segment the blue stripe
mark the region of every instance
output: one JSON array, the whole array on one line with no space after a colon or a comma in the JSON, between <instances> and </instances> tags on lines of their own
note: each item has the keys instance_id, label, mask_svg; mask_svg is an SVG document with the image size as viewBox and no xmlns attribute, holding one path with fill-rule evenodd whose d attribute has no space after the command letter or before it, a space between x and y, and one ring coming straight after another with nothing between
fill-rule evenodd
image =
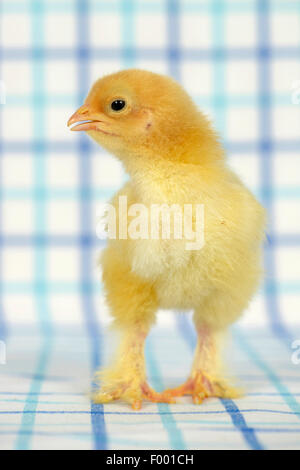
<instances>
[{"instance_id":1,"label":"blue stripe","mask_svg":"<svg viewBox=\"0 0 300 470\"><path fill-rule=\"evenodd\" d=\"M178 0L166 0L167 10L167 34L168 40L167 55L169 74L178 81L180 78L180 66L182 49L179 46L179 33L180 35L179 26L179 5L180 5Z\"/></svg>"},{"instance_id":2,"label":"blue stripe","mask_svg":"<svg viewBox=\"0 0 300 470\"><path fill-rule=\"evenodd\" d=\"M85 317L87 330L90 337L91 347L92 371L99 367L101 360L100 351L101 353L100 329L93 303L92 294L87 287L92 281L91 276L93 267L92 258L92 249L93 245L90 241L90 234L94 232L91 219L91 194L90 190L91 180L91 148L86 135L80 135L78 143L80 186L80 215L81 237L86 238L86 243L80 245L80 265L81 286L82 306ZM76 0L77 20L77 38L78 40L77 51L79 86L79 105L81 105L88 91L90 85L89 80L89 68L90 64L89 49L89 33L88 20L89 4L84 0ZM91 420L93 432L94 446L95 450L104 450L107 446L107 439L103 409L103 405L91 402Z\"/></svg>"},{"instance_id":3,"label":"blue stripe","mask_svg":"<svg viewBox=\"0 0 300 470\"><path fill-rule=\"evenodd\" d=\"M268 1L264 0L256 0L257 10L258 55L259 109L260 156L260 170L262 182L263 194L263 203L267 210L269 223L268 228L268 233L272 233L272 224L274 217L273 208L271 203L272 197L272 178L273 174L272 159L272 144L271 140L270 89L271 84L270 79L270 72L269 53L270 49L269 42L269 8ZM265 298L271 326L274 330L278 329L281 322L277 301L276 287L273 282L274 276L274 258L272 249L265 250L265 260L266 272L265 285L266 289L265 294ZM270 289L272 291L272 295L267 294Z\"/></svg>"},{"instance_id":4,"label":"blue stripe","mask_svg":"<svg viewBox=\"0 0 300 470\"><path fill-rule=\"evenodd\" d=\"M218 55L214 61L213 74L213 85L215 121L218 130L223 136L227 134L225 126L226 116L225 99L224 101L225 92L224 83L225 85L224 59L223 55ZM226 400L221 400L226 410L230 416L233 424L242 434L246 442L251 449L260 450L263 448L256 437L253 429L248 427L244 418L234 401L228 399ZM225 6L223 1L219 0L211 0L211 10L213 29L212 35L213 41L213 47L216 52L220 51L224 42L224 18ZM196 345L196 338L186 318L182 316L178 316L178 328L186 342L193 351Z\"/></svg>"},{"instance_id":5,"label":"blue stripe","mask_svg":"<svg viewBox=\"0 0 300 470\"><path fill-rule=\"evenodd\" d=\"M121 50L121 57L122 63L124 68L133 68L135 61L135 55L136 49L135 45L134 36L135 23L134 21L136 8L138 1L132 0L126 0L126 2L120 2L119 8L122 21L121 24L121 41L122 45Z\"/></svg>"},{"instance_id":6,"label":"blue stripe","mask_svg":"<svg viewBox=\"0 0 300 470\"><path fill-rule=\"evenodd\" d=\"M46 152L42 144L39 148L36 148L33 156L34 162L34 192L39 195L35 199L35 204L34 223L36 235L44 235L47 231L45 203L45 188L46 184L45 165ZM39 315L40 326L43 334L49 333L53 327L46 297L46 253L41 245L35 248L34 267L36 290L37 308ZM45 104L44 106L45 86L44 59L42 55L33 65L32 69L33 93L32 109L34 109L33 118L33 132L35 137L39 137L42 142L45 135ZM32 0L32 10L31 14L32 22L32 39L33 49L36 47L43 47L44 39L44 1Z\"/></svg>"},{"instance_id":7,"label":"blue stripe","mask_svg":"<svg viewBox=\"0 0 300 470\"><path fill-rule=\"evenodd\" d=\"M218 53L222 48L222 44L224 44L224 20L225 6L223 0L212 0L211 3L212 27L212 39L213 47L216 56L213 65L213 96L212 100L215 124L218 131L224 139L226 135L226 110L227 101L225 104L225 82L224 57L222 53Z\"/></svg>"},{"instance_id":8,"label":"blue stripe","mask_svg":"<svg viewBox=\"0 0 300 470\"><path fill-rule=\"evenodd\" d=\"M241 12L246 13L252 12L255 7L253 0L244 0L241 2L227 0L226 5L226 11L229 13L237 13ZM24 1L6 0L2 7L2 11L6 14L21 13L30 13L30 5ZM137 1L135 5L135 10L145 13L151 12L160 13L164 12L164 3L160 0L151 0L151 2L141 2ZM206 3L195 0L196 1L182 2L181 8L183 13L191 13L200 14L204 12L208 12L210 8L209 2ZM299 12L299 3L294 0L273 0L272 7L275 12ZM61 0L51 0L51 2L47 4L47 11L51 12L66 13L73 13L73 7L72 2ZM115 2L107 2L107 0L90 0L91 9L95 12L97 11L111 13L115 13ZM119 0L118 3L122 4L125 0Z\"/></svg>"},{"instance_id":9,"label":"blue stripe","mask_svg":"<svg viewBox=\"0 0 300 470\"><path fill-rule=\"evenodd\" d=\"M105 245L105 240L98 239L89 235L84 236L60 235L50 235L34 236L18 234L19 235L0 235L0 243L4 245L11 246L41 245L52 245L65 246L81 244L81 245L90 244L101 247ZM272 235L268 235L266 250L272 245L279 246L298 246L300 243L300 234L276 234ZM281 282L276 280L277 289L284 285L292 285L292 282ZM271 286L270 287L269 292L273 292ZM297 280L293 285L297 286Z\"/></svg>"},{"instance_id":10,"label":"blue stripe","mask_svg":"<svg viewBox=\"0 0 300 470\"><path fill-rule=\"evenodd\" d=\"M171 411L149 412L137 411L139 412L131 412L105 411L104 415L133 415L137 416L148 415L154 415L156 416L173 414L171 415L209 415L214 414L218 415L223 414L228 415L228 412L225 410L215 410L213 411ZM9 411L0 411L0 415L5 415L10 414L14 415L25 414L51 414L80 415L91 414L91 410L71 410L73 411L57 410L52 411L48 410L30 410L20 411L13 410ZM261 409L249 408L239 410L239 412L246 413L265 413L294 416L298 414L293 411L283 411L275 409L267 409L263 408ZM101 410L94 410L92 414L104 416Z\"/></svg>"},{"instance_id":11,"label":"blue stripe","mask_svg":"<svg viewBox=\"0 0 300 470\"><path fill-rule=\"evenodd\" d=\"M2 260L3 256L4 247L0 239L0 340L5 341L7 338L9 333L8 330L8 321L5 315L3 301L3 294L2 290L3 278L3 272L2 270L3 264ZM3 183L2 164L3 154L1 142L3 137L0 134L0 235L3 231L2 222L2 205L3 197L2 193ZM2 135L2 113L0 112L0 132ZM2 61L0 55L0 77L2 73ZM3 13L3 6L0 2L0 15L4 14ZM0 105L0 110L1 112L1 106L4 105Z\"/></svg>"},{"instance_id":12,"label":"blue stripe","mask_svg":"<svg viewBox=\"0 0 300 470\"><path fill-rule=\"evenodd\" d=\"M41 247L36 247L34 254L34 273L35 279L34 283L37 306L39 324L43 338L37 362L37 367L36 372L30 387L30 392L38 394L41 389L43 381L45 377L45 371L49 361L53 340L51 336L52 330L52 325L46 297L47 292L45 288L46 282L45 276L46 270L45 250ZM43 100L45 80L44 77L43 57L41 55L39 60L33 63L32 72L33 87L34 89L32 106L34 110L33 120L34 136L38 136L43 140L44 132L44 111ZM45 213L45 201L43 195L43 189L45 185L44 150L42 145L34 154L34 180L36 188L40 191L40 196L35 202L35 230L37 234L44 233L46 228ZM25 450L30 448L31 441L33 436L37 403L31 403L28 394L23 411L22 421L16 438L15 447L18 450ZM43 33L44 29L43 26L44 5L42 1L36 0L31 0L32 38L33 48L38 46L42 47L44 37ZM27 415L28 410L31 414Z\"/></svg>"},{"instance_id":13,"label":"blue stripe","mask_svg":"<svg viewBox=\"0 0 300 470\"><path fill-rule=\"evenodd\" d=\"M264 202L268 212L269 218L268 232L270 237L274 236L276 231L274 227L275 217L274 203L277 193L273 188L273 162L274 158L273 153L274 150L271 144L272 137L271 126L271 101L270 90L272 86L269 54L265 52L270 51L270 0L266 0L262 3L258 3L261 7L259 19L259 27L260 47L265 51L264 59L260 61L261 70L260 74L261 92L261 105L260 103L261 115L262 141L261 146L263 155L261 172L264 185ZM279 339L283 342L289 353L291 352L291 344L294 338L293 334L289 331L284 323L280 312L278 295L280 294L276 283L277 273L276 259L274 251L275 245L271 243L265 253L266 276L265 285L265 292L267 308L271 322L271 327ZM293 409L300 410L299 405L296 400L292 395L288 395L289 405ZM282 387L279 383L280 390L282 391ZM293 197L297 197L293 191Z\"/></svg>"},{"instance_id":14,"label":"blue stripe","mask_svg":"<svg viewBox=\"0 0 300 470\"><path fill-rule=\"evenodd\" d=\"M221 56L226 60L245 60L249 59L253 60L257 60L257 52L255 49L246 47L242 48L236 47L228 48L221 46L220 48L214 49L203 48L191 49L180 47L180 56L183 61L215 61ZM48 48L44 50L38 48L34 51L25 47L21 49L13 47L6 48L0 47L0 58L7 61L24 60L28 60L33 61L38 60L41 55L47 60L63 60L76 59L76 50L67 48ZM124 53L137 59L154 60L165 60L166 53L164 49L128 47L124 48L94 48L90 47L89 52L90 57L95 60L116 59L120 60L124 57ZM274 59L299 59L300 55L300 47L292 47L279 46L275 49L270 50L270 58ZM174 60L175 57L171 50L171 56ZM169 1L179 1L177 0L166 0ZM84 54L84 50L79 52Z\"/></svg>"},{"instance_id":15,"label":"blue stripe","mask_svg":"<svg viewBox=\"0 0 300 470\"><path fill-rule=\"evenodd\" d=\"M23 411L20 411L19 414L22 414L22 420L17 433L15 445L15 450L29 450L32 441L36 417L41 411L37 411L39 400L33 401L30 398L31 395L39 396L45 377L45 371L53 345L53 337L51 336L43 339L40 351L37 365L35 375L32 381L25 403Z\"/></svg>"},{"instance_id":16,"label":"blue stripe","mask_svg":"<svg viewBox=\"0 0 300 470\"><path fill-rule=\"evenodd\" d=\"M248 426L243 415L233 400L225 399L221 399L222 403L229 414L236 429L240 430L243 435L245 440L251 449L256 450L262 450L264 449L262 445L257 438L255 433L258 431L257 428L249 427Z\"/></svg>"},{"instance_id":17,"label":"blue stripe","mask_svg":"<svg viewBox=\"0 0 300 470\"><path fill-rule=\"evenodd\" d=\"M265 375L268 379L279 392L283 400L289 407L295 415L300 419L300 405L295 398L295 397L289 390L281 381L272 369L261 357L257 351L251 346L249 341L240 329L234 329L234 336L240 347L250 358L255 365L264 372Z\"/></svg>"},{"instance_id":18,"label":"blue stripe","mask_svg":"<svg viewBox=\"0 0 300 470\"><path fill-rule=\"evenodd\" d=\"M55 153L56 152L60 153L62 158L64 153L67 155L76 151L76 143L73 143L61 141L49 141L45 140L42 142L35 137L32 141L14 141L4 140L0 143L2 151L3 152L18 154L21 158L25 154L34 152L42 146L43 146L45 152ZM224 144L228 153L233 153L242 154L240 153L252 154L262 149L256 141L225 141ZM299 152L300 148L300 140L291 139L287 140L282 139L278 140L272 140L272 147L274 152ZM96 144L90 143L91 148ZM102 154L101 150L99 147L99 154ZM261 154L262 158L265 156Z\"/></svg>"},{"instance_id":19,"label":"blue stripe","mask_svg":"<svg viewBox=\"0 0 300 470\"><path fill-rule=\"evenodd\" d=\"M167 432L172 450L183 450L187 449L182 432L178 427L178 424L174 418L172 412L169 405L164 403L157 404L159 414L161 415L161 419L164 426ZM164 385L161 377L159 365L158 365L154 355L154 349L150 336L147 340L146 351L146 357L148 361L150 374L152 378L153 384L156 389L162 391Z\"/></svg>"},{"instance_id":20,"label":"blue stripe","mask_svg":"<svg viewBox=\"0 0 300 470\"><path fill-rule=\"evenodd\" d=\"M54 188L45 188L44 194L47 199L60 200L77 199L79 196L86 197L86 194L80 194L79 188L74 189ZM3 200L12 199L33 199L39 195L35 189L9 188L5 188L1 190ZM274 201L281 199L283 200L296 199L300 199L300 186L279 186L273 189L273 195ZM108 201L114 193L114 188L109 189L109 187L105 189L97 188L91 188L90 194L92 199ZM255 191L263 197L266 188L254 188Z\"/></svg>"},{"instance_id":21,"label":"blue stripe","mask_svg":"<svg viewBox=\"0 0 300 470\"><path fill-rule=\"evenodd\" d=\"M232 107L246 107L244 106L252 107L256 102L256 94L231 94L233 95L227 94L218 99L217 95L213 96L199 95L194 96L194 100L201 108L208 107L223 108L225 104ZM76 104L76 96L72 94L69 95L65 94L54 94L49 93L44 100L45 104L60 107L74 107ZM7 94L6 101L7 105L11 107L30 106L32 101L32 96L27 94L26 95L20 94ZM290 93L280 93L271 99L273 99L274 105L281 106L287 106L291 105L291 97ZM128 61L128 67L133 65L132 57L130 57L130 65ZM126 49L123 55L125 55L124 60L126 60ZM177 72L175 76L179 75Z\"/></svg>"},{"instance_id":22,"label":"blue stripe","mask_svg":"<svg viewBox=\"0 0 300 470\"><path fill-rule=\"evenodd\" d=\"M85 290L87 294L88 293L101 293L101 286L98 282L93 282L85 281L84 285L83 283L70 282L52 281L54 282L48 282L46 287L41 286L41 291L46 291L49 293L72 293ZM36 284L23 282L14 282L10 281L12 282L3 283L2 289L4 294L29 294L36 293L38 287ZM277 284L276 290L281 294L299 294L300 290L300 282L294 282L296 283L289 282L291 283L285 283ZM50 332L44 332L45 335ZM270 291L271 296L272 291Z\"/></svg>"},{"instance_id":23,"label":"blue stripe","mask_svg":"<svg viewBox=\"0 0 300 470\"><path fill-rule=\"evenodd\" d=\"M221 402L225 408L231 419L233 424L237 430L241 433L245 441L251 449L256 450L262 450L263 446L256 437L254 428L248 426L244 417L241 411L233 400L229 399L220 399ZM196 336L195 332L191 327L191 325L186 316L179 314L176 316L178 329L186 343L192 352L195 350L196 344Z\"/></svg>"},{"instance_id":24,"label":"blue stripe","mask_svg":"<svg viewBox=\"0 0 300 470\"><path fill-rule=\"evenodd\" d=\"M267 210L268 218L268 234L273 235L274 229L275 214L273 204L274 199L273 188L274 171L273 167L274 151L272 140L271 119L271 91L272 87L270 61L270 5L269 0L257 0L257 8L258 56L259 106L260 158L260 168L263 192L262 190L263 203ZM265 300L270 323L272 329L276 334L288 336L291 342L292 338L287 331L282 321L281 314L279 306L277 286L275 281L276 277L276 262L273 247L275 246L271 244L264 252L265 268L266 272L265 279Z\"/></svg>"},{"instance_id":25,"label":"blue stripe","mask_svg":"<svg viewBox=\"0 0 300 470\"><path fill-rule=\"evenodd\" d=\"M278 428L269 428L255 428L255 432L263 434L276 434L285 433L296 434L300 434L300 429ZM59 432L55 431L51 432L41 431L37 431L35 435L60 436L64 436L66 439L73 436L91 436L91 433L87 432L85 433L82 431L64 433L66 432ZM209 432L217 433L220 432L230 432L235 433L236 429L225 426L215 426L210 428L207 426L197 426L197 431L204 432L202 433ZM142 438L134 438L130 441L128 441L128 445L132 447L141 442ZM13 431L6 430L4 431L0 431L0 435L13 435L16 433ZM198 422L193 420L188 420L184 421L181 421L187 424L198 424ZM199 446L199 442L195 441L194 443L190 442L191 447L194 446ZM28 431L24 430L22 434L27 436ZM217 448L220 444L216 442L214 444ZM153 423L142 423L149 425L157 423L155 422ZM151 442L147 441L149 447L151 446ZM160 439L157 443L162 444ZM119 426L125 423L118 423ZM117 441L114 437L114 444ZM202 419L199 424L203 424Z\"/></svg>"}]
</instances>

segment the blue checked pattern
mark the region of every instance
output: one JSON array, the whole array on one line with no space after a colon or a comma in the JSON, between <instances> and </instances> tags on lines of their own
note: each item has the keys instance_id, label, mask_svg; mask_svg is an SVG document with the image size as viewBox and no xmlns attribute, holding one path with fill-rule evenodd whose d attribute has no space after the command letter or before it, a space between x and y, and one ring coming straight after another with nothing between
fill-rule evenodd
<instances>
[{"instance_id":1,"label":"blue checked pattern","mask_svg":"<svg viewBox=\"0 0 300 470\"><path fill-rule=\"evenodd\" d=\"M300 7L296 0L3 0L0 5L0 79L7 85L6 105L0 104L0 196L0 339L7 344L7 365L0 365L0 449L218 449L259 449L300 448L300 366L292 362L292 341L300 338ZM245 316L233 330L233 340L229 354L235 373L248 391L246 398L235 400L210 400L198 408L185 399L178 405L146 404L141 412L134 412L124 404L91 405L87 395L93 371L110 357L111 349L107 331L108 316L96 267L96 258L103 245L95 236L98 209L123 182L125 178L119 163L84 136L71 134L66 127L66 120L81 103L93 81L105 73L134 66L172 75L182 83L202 109L214 120L228 151L229 162L267 208L269 215L268 237L265 248L266 281ZM188 317L161 312L158 327L150 335L146 352L150 381L157 390L176 384L186 376L196 340Z\"/></svg>"}]
</instances>

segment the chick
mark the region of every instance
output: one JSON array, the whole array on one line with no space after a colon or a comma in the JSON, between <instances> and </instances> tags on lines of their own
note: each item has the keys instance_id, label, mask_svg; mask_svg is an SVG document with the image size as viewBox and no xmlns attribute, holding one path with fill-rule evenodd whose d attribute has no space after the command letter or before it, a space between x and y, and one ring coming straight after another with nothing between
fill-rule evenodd
<instances>
[{"instance_id":1,"label":"chick","mask_svg":"<svg viewBox=\"0 0 300 470\"><path fill-rule=\"evenodd\" d=\"M104 285L108 304L116 326L122 332L120 345L114 364L101 372L101 387L93 399L100 404L123 398L135 409L140 409L143 400L158 402L173 402L178 396L191 395L194 403L200 403L207 397L236 397L238 393L226 380L222 365L221 350L222 337L230 325L240 317L257 288L261 277L262 242L264 237L265 217L264 210L235 174L227 166L222 146L208 119L200 112L185 91L173 79L146 71L131 69L106 76L95 83L83 104L67 122L73 131L86 131L94 140L121 160L130 178L112 200L118 218L125 209L120 207L120 196L127 196L128 206L139 203L150 209L156 204L178 205L182 207L186 204L202 204L204 208L204 243L201 249L188 250L184 241L175 238L137 239L121 236L109 240L101 258ZM147 384L144 355L144 342L155 320L157 308L187 311L192 309L198 341L191 373L181 386L158 393Z\"/></svg>"}]
</instances>

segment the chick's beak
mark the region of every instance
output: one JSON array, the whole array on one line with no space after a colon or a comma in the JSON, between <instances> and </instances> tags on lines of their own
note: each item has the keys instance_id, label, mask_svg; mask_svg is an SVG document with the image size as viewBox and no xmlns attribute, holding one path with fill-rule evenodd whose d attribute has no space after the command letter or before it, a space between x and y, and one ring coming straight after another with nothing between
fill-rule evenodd
<instances>
[{"instance_id":1,"label":"chick's beak","mask_svg":"<svg viewBox=\"0 0 300 470\"><path fill-rule=\"evenodd\" d=\"M78 123L69 130L76 131L83 131L98 130L98 124L103 121L94 118L93 114L90 109L87 105L83 105L71 116L67 124L69 128L72 125Z\"/></svg>"}]
</instances>

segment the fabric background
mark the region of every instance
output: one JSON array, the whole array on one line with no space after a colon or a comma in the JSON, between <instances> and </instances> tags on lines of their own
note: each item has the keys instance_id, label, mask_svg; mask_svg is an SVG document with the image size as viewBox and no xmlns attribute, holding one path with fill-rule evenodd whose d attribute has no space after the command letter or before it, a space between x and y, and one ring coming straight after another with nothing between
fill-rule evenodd
<instances>
[{"instance_id":1,"label":"fabric background","mask_svg":"<svg viewBox=\"0 0 300 470\"><path fill-rule=\"evenodd\" d=\"M6 365L0 365L0 449L91 449L203 449L207 448L246 449L300 448L300 371L294 341L300 337L300 3L296 0L0 0L0 70L1 90L6 87L6 100L0 106L0 227L0 345L6 345ZM211 400L200 406L193 406L187 398L176 406L146 404L140 413L134 412L124 404L91 405L88 396L93 371L110 357L113 340L107 328L109 319L103 298L96 259L104 243L96 237L97 214L103 205L126 178L118 161L91 142L86 135L75 135L66 128L67 119L81 103L94 80L104 74L128 67L138 67L171 75L182 83L202 109L212 117L226 147L230 164L266 207L269 215L268 237L265 247L265 282L243 318L234 329L232 345L228 346L229 363L249 393L245 398L237 400ZM179 383L188 374L195 340L189 317L159 311L157 326L147 342L147 359L150 381L158 389Z\"/></svg>"}]
</instances>

